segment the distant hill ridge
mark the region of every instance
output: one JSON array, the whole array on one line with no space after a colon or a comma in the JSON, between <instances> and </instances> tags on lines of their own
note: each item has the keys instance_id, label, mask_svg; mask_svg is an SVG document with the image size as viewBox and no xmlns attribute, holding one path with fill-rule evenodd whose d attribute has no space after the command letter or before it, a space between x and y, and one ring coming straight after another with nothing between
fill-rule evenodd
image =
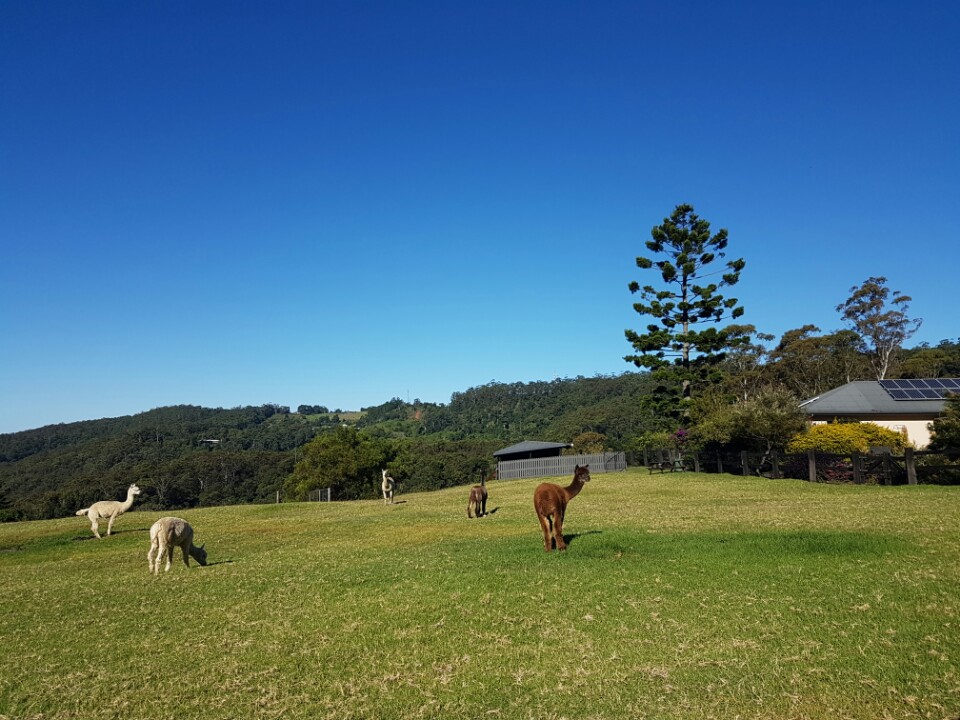
<instances>
[{"instance_id":1,"label":"distant hill ridge","mask_svg":"<svg viewBox=\"0 0 960 720\"><path fill-rule=\"evenodd\" d=\"M395 398L361 412L300 414L275 404L227 409L184 405L163 407L128 416L67 423L0 435L0 519L31 519L67 515L84 501L110 498L132 481L142 482L152 490L145 500L165 507L262 501L278 490L298 459L298 449L317 435L348 424L369 435L393 442L434 438L438 442L454 443L471 439L502 442L505 446L524 439L567 441L588 430L606 435L612 447L620 447L645 429L650 421L639 400L650 389L650 378L641 372L618 375L524 383L492 383L453 394L450 404L410 403ZM181 490L191 483L200 485L188 494Z\"/></svg>"}]
</instances>

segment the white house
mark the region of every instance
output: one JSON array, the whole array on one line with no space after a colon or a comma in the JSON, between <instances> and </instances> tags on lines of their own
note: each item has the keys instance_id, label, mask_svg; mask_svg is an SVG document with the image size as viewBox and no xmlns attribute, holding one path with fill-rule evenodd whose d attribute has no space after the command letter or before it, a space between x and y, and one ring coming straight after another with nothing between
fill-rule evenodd
<instances>
[{"instance_id":1,"label":"white house","mask_svg":"<svg viewBox=\"0 0 960 720\"><path fill-rule=\"evenodd\" d=\"M824 423L842 419L870 422L905 434L908 440L919 448L926 447L930 441L929 424L943 413L946 396L951 393L960 394L960 378L904 379L873 381L854 381L802 402L800 408L808 414L813 423Z\"/></svg>"}]
</instances>

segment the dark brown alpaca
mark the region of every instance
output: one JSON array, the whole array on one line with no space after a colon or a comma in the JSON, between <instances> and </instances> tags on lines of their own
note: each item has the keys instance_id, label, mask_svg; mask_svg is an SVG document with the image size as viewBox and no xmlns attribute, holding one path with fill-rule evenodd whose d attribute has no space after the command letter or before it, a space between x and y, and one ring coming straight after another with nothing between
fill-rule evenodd
<instances>
[{"instance_id":1,"label":"dark brown alpaca","mask_svg":"<svg viewBox=\"0 0 960 720\"><path fill-rule=\"evenodd\" d=\"M475 485L471 490L467 507L467 517L482 517L486 515L486 505L488 497L488 492L486 488L486 479L482 477L480 485Z\"/></svg>"},{"instance_id":2,"label":"dark brown alpaca","mask_svg":"<svg viewBox=\"0 0 960 720\"><path fill-rule=\"evenodd\" d=\"M589 465L581 466L577 465L571 484L564 488L552 483L542 483L536 488L534 496L534 504L544 536L545 551L552 552L551 534L555 542L557 550L563 551L567 548L563 537L562 526L567 505L582 489L585 483L590 480Z\"/></svg>"}]
</instances>

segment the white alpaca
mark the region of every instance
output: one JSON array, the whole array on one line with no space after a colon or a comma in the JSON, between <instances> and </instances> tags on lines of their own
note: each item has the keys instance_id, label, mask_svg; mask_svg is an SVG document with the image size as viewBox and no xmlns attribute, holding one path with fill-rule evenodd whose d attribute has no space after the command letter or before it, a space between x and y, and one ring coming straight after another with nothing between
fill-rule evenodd
<instances>
[{"instance_id":1,"label":"white alpaca","mask_svg":"<svg viewBox=\"0 0 960 720\"><path fill-rule=\"evenodd\" d=\"M151 547L147 554L149 571L158 575L161 558L166 557L165 571L169 572L175 548L180 546L184 564L189 568L189 557L193 557L201 566L207 566L207 553L203 546L197 547L193 545L193 529L185 520L175 517L164 517L154 523L150 529L150 537Z\"/></svg>"},{"instance_id":2,"label":"white alpaca","mask_svg":"<svg viewBox=\"0 0 960 720\"><path fill-rule=\"evenodd\" d=\"M88 508L82 509L76 512L77 517L86 515L90 521L93 533L98 539L102 537L98 531L98 521L103 518L109 518L107 535L111 535L113 522L131 507L135 496L142 492L136 484L131 484L128 489L126 500L122 502L113 500L96 502Z\"/></svg>"},{"instance_id":3,"label":"white alpaca","mask_svg":"<svg viewBox=\"0 0 960 720\"><path fill-rule=\"evenodd\" d=\"M389 503L393 504L394 500L393 499L396 483L396 482L392 477L387 474L387 469L382 469L382 482L381 487L385 504Z\"/></svg>"}]
</instances>

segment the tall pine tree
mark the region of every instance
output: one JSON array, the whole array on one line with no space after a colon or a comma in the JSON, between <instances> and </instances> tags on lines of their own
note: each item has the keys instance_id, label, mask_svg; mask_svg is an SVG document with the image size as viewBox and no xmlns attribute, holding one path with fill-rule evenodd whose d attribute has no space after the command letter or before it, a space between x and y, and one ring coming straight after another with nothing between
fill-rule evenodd
<instances>
[{"instance_id":1,"label":"tall pine tree","mask_svg":"<svg viewBox=\"0 0 960 720\"><path fill-rule=\"evenodd\" d=\"M633 306L638 313L654 318L657 322L647 325L645 334L628 329L624 333L636 352L624 358L639 367L650 368L663 383L664 390L674 392L679 402L674 408L682 418L687 414L686 406L696 385L714 379L725 351L743 340L728 328L716 327L723 320L739 318L745 312L736 298L725 298L718 290L736 284L746 261L742 259L728 261L719 269L715 269L717 263L723 260L728 241L727 229L711 234L709 222L697 215L691 205L682 204L660 225L654 227L645 246L654 257L637 257L636 264L641 270L659 270L661 283L659 287L630 282L630 293L640 293L640 301Z\"/></svg>"}]
</instances>

